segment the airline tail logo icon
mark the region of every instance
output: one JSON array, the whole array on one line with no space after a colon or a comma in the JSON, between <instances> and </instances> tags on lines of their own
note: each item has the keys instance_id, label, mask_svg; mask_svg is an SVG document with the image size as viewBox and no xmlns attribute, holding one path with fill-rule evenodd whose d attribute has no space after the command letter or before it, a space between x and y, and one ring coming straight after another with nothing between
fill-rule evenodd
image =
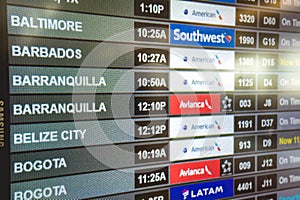
<instances>
[{"instance_id":1,"label":"airline tail logo icon","mask_svg":"<svg viewBox=\"0 0 300 200\"><path fill-rule=\"evenodd\" d=\"M216 83L217 81L218 86L222 86L222 84L216 76L215 79Z\"/></svg>"},{"instance_id":2,"label":"airline tail logo icon","mask_svg":"<svg viewBox=\"0 0 300 200\"><path fill-rule=\"evenodd\" d=\"M187 197L189 194L189 190L185 189L184 188L182 192L183 198L184 200L188 198Z\"/></svg>"},{"instance_id":3,"label":"airline tail logo icon","mask_svg":"<svg viewBox=\"0 0 300 200\"><path fill-rule=\"evenodd\" d=\"M215 59L216 58L219 65L223 64L222 63L222 62L218 55L215 55Z\"/></svg>"},{"instance_id":4,"label":"airline tail logo icon","mask_svg":"<svg viewBox=\"0 0 300 200\"><path fill-rule=\"evenodd\" d=\"M217 142L215 142L215 145L218 151L221 151L221 149Z\"/></svg>"},{"instance_id":5,"label":"airline tail logo icon","mask_svg":"<svg viewBox=\"0 0 300 200\"><path fill-rule=\"evenodd\" d=\"M219 11L220 10L216 10L216 12L218 16L219 20L223 20L223 18Z\"/></svg>"},{"instance_id":6,"label":"airline tail logo icon","mask_svg":"<svg viewBox=\"0 0 300 200\"><path fill-rule=\"evenodd\" d=\"M232 38L230 35L226 35L228 36L225 36L225 38L229 44L231 42Z\"/></svg>"},{"instance_id":7,"label":"airline tail logo icon","mask_svg":"<svg viewBox=\"0 0 300 200\"><path fill-rule=\"evenodd\" d=\"M219 123L215 120L215 124L216 124L218 129L221 130L221 127Z\"/></svg>"}]
</instances>

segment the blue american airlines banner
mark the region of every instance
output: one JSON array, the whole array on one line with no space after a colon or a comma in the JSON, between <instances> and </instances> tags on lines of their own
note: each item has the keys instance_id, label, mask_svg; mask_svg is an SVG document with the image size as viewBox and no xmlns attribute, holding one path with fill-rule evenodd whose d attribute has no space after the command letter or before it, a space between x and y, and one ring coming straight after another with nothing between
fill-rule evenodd
<instances>
[{"instance_id":1,"label":"blue american airlines banner","mask_svg":"<svg viewBox=\"0 0 300 200\"><path fill-rule=\"evenodd\" d=\"M233 48L234 46L235 37L235 33L234 29L224 28L215 28L202 26L198 26L178 24L171 24L170 27L171 36L170 41L171 44L187 45L192 46L214 47Z\"/></svg>"}]
</instances>

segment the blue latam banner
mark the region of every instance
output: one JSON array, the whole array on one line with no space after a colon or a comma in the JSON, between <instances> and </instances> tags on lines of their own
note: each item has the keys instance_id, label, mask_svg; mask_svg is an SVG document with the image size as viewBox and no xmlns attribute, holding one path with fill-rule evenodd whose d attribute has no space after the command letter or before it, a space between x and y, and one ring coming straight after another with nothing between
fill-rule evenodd
<instances>
[{"instance_id":1,"label":"blue latam banner","mask_svg":"<svg viewBox=\"0 0 300 200\"><path fill-rule=\"evenodd\" d=\"M171 30L171 44L175 44L195 46L214 47L234 48L234 39L235 33L234 29L224 28L216 28L201 26L197 26L178 24L171 24L170 28Z\"/></svg>"},{"instance_id":2,"label":"blue latam banner","mask_svg":"<svg viewBox=\"0 0 300 200\"><path fill-rule=\"evenodd\" d=\"M234 186L233 179L226 179L228 180L215 181L211 182L207 182L196 184L187 185L183 186L173 187L170 190L170 194L171 200L195 200L199 199L212 200L223 198L233 197L234 194L233 189L234 191Z\"/></svg>"}]
</instances>

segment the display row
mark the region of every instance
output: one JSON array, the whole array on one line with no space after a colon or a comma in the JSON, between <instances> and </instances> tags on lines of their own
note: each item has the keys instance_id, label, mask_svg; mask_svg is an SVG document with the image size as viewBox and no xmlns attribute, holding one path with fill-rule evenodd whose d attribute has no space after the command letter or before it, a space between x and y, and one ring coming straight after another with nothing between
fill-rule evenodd
<instances>
[{"instance_id":1,"label":"display row","mask_svg":"<svg viewBox=\"0 0 300 200\"><path fill-rule=\"evenodd\" d=\"M188 93L209 92L226 92L259 91L281 92L294 91L300 91L300 82L298 79L300 72L262 72L258 73L254 72L226 72L200 71L188 71L174 70L170 71L162 70L153 70L149 71L134 69L135 70L121 69L109 69L67 68L59 68L43 67L30 67L22 66L18 67L14 66L9 69L10 91L11 94L33 94L44 93L53 94L66 93L75 94L84 93L88 94L111 93L130 93L153 92L157 93L182 92ZM254 104L252 110L255 109L255 102Z\"/></svg>"},{"instance_id":2,"label":"display row","mask_svg":"<svg viewBox=\"0 0 300 200\"><path fill-rule=\"evenodd\" d=\"M41 66L45 65L63 67L61 66L76 67L119 68L130 68L157 69L175 69L198 70L227 70L256 71L260 72L269 71L299 71L300 61L297 53L259 52L235 50L211 50L200 48L179 48L160 46L150 46L118 43L114 43L102 42L104 43L74 41L66 40L46 39L19 37L9 37L9 63L13 65L33 65ZM98 55L105 55L105 49L113 52L107 57Z\"/></svg>"},{"instance_id":3,"label":"display row","mask_svg":"<svg viewBox=\"0 0 300 200\"><path fill-rule=\"evenodd\" d=\"M139 169L113 170L104 172L100 172L62 177L16 183L12 183L12 189L11 194L14 199L54 198L62 198L69 199L78 198L82 199L86 198L97 197L114 194L137 191L142 187L150 189L157 189L168 185L169 174L168 167L161 166L147 170ZM286 170L270 173L266 173L249 176L243 176L205 182L201 182L184 185L174 186L169 189L171 199L193 199L197 197L204 197L205 199L226 198L248 195L254 195L258 192L271 192L275 190L287 189L295 187L299 187L299 181L300 169L294 169L292 170ZM102 190L98 190L94 186L101 181L105 181ZM81 184L83 183L88 188L95 188L94 190L89 189L89 194L87 194ZM285 191L291 191L290 195L297 194L293 189ZM161 193L168 194L168 190L162 190ZM282 195L287 193L279 192L278 195ZM146 192L150 194L152 192ZM128 184L123 184L125 182Z\"/></svg>"},{"instance_id":4,"label":"display row","mask_svg":"<svg viewBox=\"0 0 300 200\"><path fill-rule=\"evenodd\" d=\"M237 117L230 115L217 115L215 116L173 117L169 118L141 119L110 120L74 122L31 124L11 125L10 146L11 152L38 151L38 150L57 149L76 147L99 145L107 145L124 143L139 142L167 141L170 139L185 138L213 137L234 134L237 136L244 132L233 132L239 127L233 123L243 124L239 119L245 116ZM297 130L300 126L282 126L281 131L274 132L264 135L265 131L256 131L257 136L243 135L240 139L247 136L248 140L245 144L250 142L251 148L247 151L260 151L294 149L298 148L300 135ZM265 127L268 120L264 120ZM235 152L243 152L242 149ZM293 120L292 115L290 119Z\"/></svg>"},{"instance_id":5,"label":"display row","mask_svg":"<svg viewBox=\"0 0 300 200\"><path fill-rule=\"evenodd\" d=\"M164 188L166 189L156 190L151 190L147 192L133 192L119 195L107 196L103 198L96 198L92 200L113 200L117 199L130 200L136 199L134 200L168 200L169 198L169 188ZM294 199L298 198L300 194L298 188L293 188L295 189L276 190L278 191L270 192L266 192L258 194L246 195L244 197L232 198L232 197L229 199L240 200L287 200Z\"/></svg>"},{"instance_id":6,"label":"display row","mask_svg":"<svg viewBox=\"0 0 300 200\"><path fill-rule=\"evenodd\" d=\"M179 3L179 7L184 8L188 8L191 4L193 9L195 10L199 9L200 6L204 7L205 4L200 2L194 3L186 1L181 2L176 0L177 1L161 1L153 0L145 2L142 0L128 0L120 2L116 0L109 1L110 4L108 5L106 0L88 0L84 2L84 3L78 0L43 0L31 3L25 0L7 0L8 4L16 5L29 6L41 8L53 9L60 10L65 10L77 12L82 12L86 13L110 15L114 15L126 17L147 18L170 20L176 19L173 15L178 15L176 7ZM288 11L299 12L299 8L300 6L298 0L292 0L288 1L284 0L250 0L214 0L214 2L229 3L229 5L223 6L216 4L213 6L218 8L218 10L222 10L223 7L244 6L249 6L254 8L258 7L267 9L270 8L284 10ZM210 9L202 11L202 16L212 16L213 14L217 15L216 10L210 15L209 14ZM210 3L210 1L206 1Z\"/></svg>"},{"instance_id":7,"label":"display row","mask_svg":"<svg viewBox=\"0 0 300 200\"><path fill-rule=\"evenodd\" d=\"M150 117L187 115L212 114L222 114L233 111L233 107L237 111L244 111L255 110L252 104L255 106L255 95L250 95L243 97L243 95L235 95L237 102L233 102L233 95L221 94L174 94L170 95L162 94L158 95L148 94L112 94L92 95L92 94L81 96L83 95L41 95L37 100L36 96L11 96L10 100L11 114L11 123L48 122L76 120L75 121L87 120L110 119L114 119L138 117ZM277 106L277 96L273 94L270 98L268 95L261 95L258 103L258 114L264 115L263 111L276 110ZM281 97L279 104L280 110L294 110L299 108L298 100L298 95L294 97L292 96ZM299 117L295 112L282 112L269 115L277 119L278 114L278 122L281 122L281 117L294 114L294 118ZM251 115L246 119L255 119L255 112ZM251 130L255 130L255 120L253 120L253 125ZM297 120L293 120L290 125L296 125ZM289 125L289 119L287 123L283 122L279 125ZM278 124L274 124L270 127L276 128ZM239 114L242 112L236 112Z\"/></svg>"},{"instance_id":8,"label":"display row","mask_svg":"<svg viewBox=\"0 0 300 200\"><path fill-rule=\"evenodd\" d=\"M273 140L277 140L276 135L268 136L264 135L260 136L247 136L227 136L190 139L186 139L167 141L157 141L145 143L136 143L115 145L111 144L104 146L92 146L76 148L62 149L48 151L26 152L11 155L11 181L15 182L18 181L53 177L58 176L97 171L103 171L113 169L120 169L139 166L154 166L158 164L175 162L180 161L197 160L211 158L221 158L225 156L234 156L234 163L239 163L238 160L242 160L247 165L245 169L237 167L229 173L221 172L219 176L223 174L237 174L280 169L294 168L299 167L299 150L280 151L267 154L265 153L256 154L254 152L275 151L277 143L282 143L278 146L285 148L296 148L299 143L299 135L292 138L286 138L280 134L279 142ZM173 184L179 178L174 178ZM190 163L184 165L191 167ZM236 160L239 155L244 155ZM176 176L175 172L170 176ZM183 178L181 182L186 182ZM288 144L290 142L294 144Z\"/></svg>"},{"instance_id":9,"label":"display row","mask_svg":"<svg viewBox=\"0 0 300 200\"><path fill-rule=\"evenodd\" d=\"M129 42L144 42L192 46L226 48L231 48L272 49L298 51L300 46L300 39L299 34L295 33L279 32L252 31L232 28L222 28L192 25L172 23L159 23L151 21L136 20L124 18L90 15L38 9L12 6L8 6L8 34L71 39L93 40L100 41ZM115 25L111 29L111 24ZM52 16L56 16L55 20Z\"/></svg>"}]
</instances>

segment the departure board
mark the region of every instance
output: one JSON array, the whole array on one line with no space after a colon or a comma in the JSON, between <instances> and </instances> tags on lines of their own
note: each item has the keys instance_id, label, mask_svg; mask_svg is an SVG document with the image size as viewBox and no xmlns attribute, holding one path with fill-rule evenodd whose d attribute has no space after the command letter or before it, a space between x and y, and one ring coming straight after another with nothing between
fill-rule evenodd
<instances>
[{"instance_id":1,"label":"departure board","mask_svg":"<svg viewBox=\"0 0 300 200\"><path fill-rule=\"evenodd\" d=\"M1 199L26 200L44 199L144 200L194 200L199 199L212 200L216 199L231 200L300 200L300 0L1 0L0 25L1 29L0 58L0 159Z\"/></svg>"}]
</instances>

